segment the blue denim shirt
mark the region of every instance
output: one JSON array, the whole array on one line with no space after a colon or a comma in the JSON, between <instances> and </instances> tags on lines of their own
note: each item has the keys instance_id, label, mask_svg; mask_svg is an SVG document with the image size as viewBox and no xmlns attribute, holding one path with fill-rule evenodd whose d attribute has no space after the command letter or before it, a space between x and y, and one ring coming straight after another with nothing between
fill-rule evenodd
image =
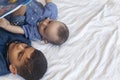
<instances>
[{"instance_id":1,"label":"blue denim shirt","mask_svg":"<svg viewBox=\"0 0 120 80\"><path fill-rule=\"evenodd\" d=\"M52 2L48 3L44 6L40 3L39 3L34 0L31 1L33 2L30 2L27 6L27 10L25 15L26 19L25 21L27 22L22 26L22 27L25 33L25 36L31 40L36 40L37 39L41 40L41 36L39 32L38 33L38 28L37 24L38 22L43 20L49 17L51 19L56 19L58 15L58 13L57 6L53 3Z\"/></svg>"},{"instance_id":2,"label":"blue denim shirt","mask_svg":"<svg viewBox=\"0 0 120 80\"><path fill-rule=\"evenodd\" d=\"M29 45L31 45L31 44L30 40L26 39L24 35L16 34L11 33L0 28L0 76L11 72L9 70L8 68L9 64L8 66L7 57L7 52L8 44L10 44L12 42L17 41L25 43Z\"/></svg>"}]
</instances>

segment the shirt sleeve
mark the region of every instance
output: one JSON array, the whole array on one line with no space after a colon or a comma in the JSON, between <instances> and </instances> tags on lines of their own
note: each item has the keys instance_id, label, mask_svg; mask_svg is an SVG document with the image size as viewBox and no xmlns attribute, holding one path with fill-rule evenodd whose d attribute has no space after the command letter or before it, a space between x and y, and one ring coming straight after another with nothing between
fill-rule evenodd
<instances>
[{"instance_id":1,"label":"shirt sleeve","mask_svg":"<svg viewBox=\"0 0 120 80\"><path fill-rule=\"evenodd\" d=\"M8 71L8 66L5 60L6 60L3 54L3 53L0 52L0 76L6 74L10 73L9 69ZM5 54L6 54L6 53L5 52Z\"/></svg>"},{"instance_id":2,"label":"shirt sleeve","mask_svg":"<svg viewBox=\"0 0 120 80\"><path fill-rule=\"evenodd\" d=\"M6 47L7 43L8 41L9 43L9 40L8 35L9 35L8 31L3 30L5 29L0 28L0 76L8 73L9 71L7 66L8 66L6 62L6 54L7 54L6 50L7 46Z\"/></svg>"},{"instance_id":3,"label":"shirt sleeve","mask_svg":"<svg viewBox=\"0 0 120 80\"><path fill-rule=\"evenodd\" d=\"M22 27L24 31L25 35L25 37L31 40L37 40L35 39L41 40L41 37L39 32L37 26L31 25L27 24L29 25L23 25L23 27Z\"/></svg>"},{"instance_id":4,"label":"shirt sleeve","mask_svg":"<svg viewBox=\"0 0 120 80\"><path fill-rule=\"evenodd\" d=\"M8 35L10 35L6 32L8 31L3 30L5 29L0 28L0 47L2 45L6 45L6 44L8 40Z\"/></svg>"},{"instance_id":5,"label":"shirt sleeve","mask_svg":"<svg viewBox=\"0 0 120 80\"><path fill-rule=\"evenodd\" d=\"M43 13L46 18L48 17L52 19L57 19L58 15L58 9L56 5L54 3L50 2L51 3L48 3L45 5Z\"/></svg>"},{"instance_id":6,"label":"shirt sleeve","mask_svg":"<svg viewBox=\"0 0 120 80\"><path fill-rule=\"evenodd\" d=\"M34 39L34 35L33 31L34 33L33 29L34 30L33 26L32 26L28 24L29 25L23 25L22 27L24 31L25 35L25 37L31 39L29 40L33 40Z\"/></svg>"}]
</instances>

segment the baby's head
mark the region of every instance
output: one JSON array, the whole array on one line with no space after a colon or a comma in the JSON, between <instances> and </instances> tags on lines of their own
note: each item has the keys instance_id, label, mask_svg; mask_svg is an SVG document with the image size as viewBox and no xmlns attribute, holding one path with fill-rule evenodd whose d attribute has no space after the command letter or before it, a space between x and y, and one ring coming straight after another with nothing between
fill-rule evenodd
<instances>
[{"instance_id":1,"label":"baby's head","mask_svg":"<svg viewBox=\"0 0 120 80\"><path fill-rule=\"evenodd\" d=\"M43 41L46 43L47 42L49 42L56 45L61 45L62 44L68 39L69 35L69 31L66 25L63 23L59 21L49 19L45 19L44 21L39 22L38 27L39 27L39 31L42 37L43 37Z\"/></svg>"}]
</instances>

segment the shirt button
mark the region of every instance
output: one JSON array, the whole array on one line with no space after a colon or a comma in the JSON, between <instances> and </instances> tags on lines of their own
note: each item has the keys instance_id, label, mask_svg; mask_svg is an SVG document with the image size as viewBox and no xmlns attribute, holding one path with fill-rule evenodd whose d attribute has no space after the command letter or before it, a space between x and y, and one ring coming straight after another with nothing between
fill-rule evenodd
<instances>
[{"instance_id":1,"label":"shirt button","mask_svg":"<svg viewBox=\"0 0 120 80\"><path fill-rule=\"evenodd\" d=\"M31 19L34 20L33 16Z\"/></svg>"},{"instance_id":2,"label":"shirt button","mask_svg":"<svg viewBox=\"0 0 120 80\"><path fill-rule=\"evenodd\" d=\"M35 12L37 12L37 9L35 9Z\"/></svg>"}]
</instances>

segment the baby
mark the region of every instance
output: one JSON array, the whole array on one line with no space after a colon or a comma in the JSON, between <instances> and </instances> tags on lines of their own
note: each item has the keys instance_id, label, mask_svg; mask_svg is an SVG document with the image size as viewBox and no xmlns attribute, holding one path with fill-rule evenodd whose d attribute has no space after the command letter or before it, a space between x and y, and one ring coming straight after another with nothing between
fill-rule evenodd
<instances>
[{"instance_id":1,"label":"baby","mask_svg":"<svg viewBox=\"0 0 120 80\"><path fill-rule=\"evenodd\" d=\"M60 45L64 43L68 38L69 34L69 31L67 27L64 23L61 22L56 20L58 13L57 7L54 3L53 4L51 0L45 0L46 4L44 7L41 3L36 2L38 1L32 0L27 6L23 6L19 9L10 15L6 17L6 19L4 18L0 20L0 27L13 33L22 34L23 34L28 38L31 40L35 40L38 39L45 42L45 43L49 42L56 45Z\"/></svg>"}]
</instances>

